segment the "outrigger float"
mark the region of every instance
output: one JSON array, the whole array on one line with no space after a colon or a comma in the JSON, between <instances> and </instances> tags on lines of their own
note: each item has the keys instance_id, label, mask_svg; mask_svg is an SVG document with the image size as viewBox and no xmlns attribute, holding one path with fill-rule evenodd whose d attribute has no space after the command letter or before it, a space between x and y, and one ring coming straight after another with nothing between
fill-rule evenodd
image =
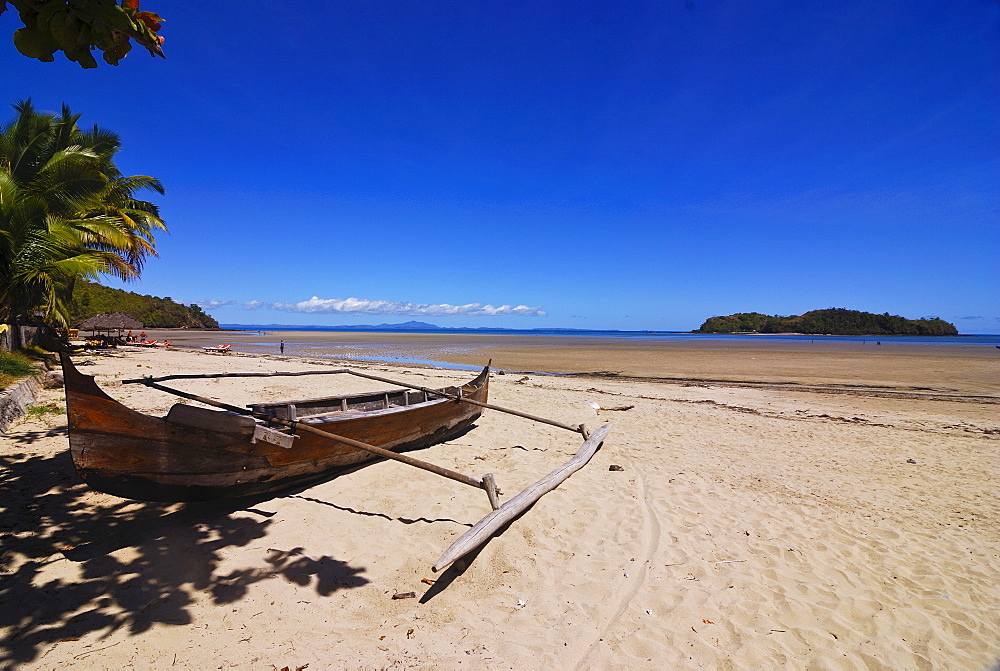
<instances>
[{"instance_id":1,"label":"outrigger float","mask_svg":"<svg viewBox=\"0 0 1000 671\"><path fill-rule=\"evenodd\" d=\"M177 375L124 380L122 384L140 384L218 409L176 403L162 419L134 411L107 395L90 376L80 373L65 353L61 358L65 382L70 446L73 464L82 479L94 489L125 498L163 502L198 501L266 494L320 482L340 470L381 457L410 465L485 491L493 510L458 539L433 566L437 572L476 548L589 461L612 429L609 421L590 433L583 424L573 426L488 403L489 365L465 385L431 389L348 369L296 372ZM485 409L499 411L582 434L585 443L571 460L501 505L499 489L491 472L477 479L399 452L439 444L469 430ZM348 374L396 386L403 389L238 407L160 384L172 380L219 378L299 376L319 374Z\"/></svg>"}]
</instances>

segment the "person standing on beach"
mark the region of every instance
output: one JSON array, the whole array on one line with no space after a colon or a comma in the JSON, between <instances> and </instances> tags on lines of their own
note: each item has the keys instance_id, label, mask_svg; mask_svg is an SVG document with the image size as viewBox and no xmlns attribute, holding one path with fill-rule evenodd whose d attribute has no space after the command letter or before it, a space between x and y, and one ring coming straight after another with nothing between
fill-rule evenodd
<instances>
[{"instance_id":1,"label":"person standing on beach","mask_svg":"<svg viewBox=\"0 0 1000 671\"><path fill-rule=\"evenodd\" d=\"M284 344L283 340L281 340L279 346L280 353L283 354L284 352Z\"/></svg>"}]
</instances>

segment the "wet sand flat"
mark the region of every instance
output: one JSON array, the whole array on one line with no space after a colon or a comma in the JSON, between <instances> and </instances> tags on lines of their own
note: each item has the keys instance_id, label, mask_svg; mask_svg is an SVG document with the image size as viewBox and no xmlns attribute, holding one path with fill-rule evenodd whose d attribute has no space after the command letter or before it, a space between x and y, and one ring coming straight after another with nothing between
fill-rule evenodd
<instances>
[{"instance_id":1,"label":"wet sand flat","mask_svg":"<svg viewBox=\"0 0 1000 671\"><path fill-rule=\"evenodd\" d=\"M273 352L278 341L285 340L287 354L339 357L377 357L381 355L482 366L492 358L494 368L511 371L598 374L624 377L759 382L868 386L979 395L1000 395L1000 350L987 346L881 344L874 338L865 344L822 337L812 342L757 340L655 340L587 337L457 334L286 332L261 334L154 331L152 336L174 341L180 347L199 347L232 341L235 349L258 353Z\"/></svg>"}]
</instances>

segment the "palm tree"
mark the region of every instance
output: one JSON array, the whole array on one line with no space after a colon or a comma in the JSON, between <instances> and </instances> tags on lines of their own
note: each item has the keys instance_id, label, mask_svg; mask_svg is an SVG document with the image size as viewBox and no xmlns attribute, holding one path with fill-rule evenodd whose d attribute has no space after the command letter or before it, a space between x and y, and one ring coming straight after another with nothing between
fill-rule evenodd
<instances>
[{"instance_id":1,"label":"palm tree","mask_svg":"<svg viewBox=\"0 0 1000 671\"><path fill-rule=\"evenodd\" d=\"M121 144L118 135L95 126L92 131L82 131L78 119L64 104L61 115L38 113L28 100L15 103L16 117L0 129L0 322L13 320L41 310L47 322L62 325L69 323L67 307L77 278L95 279L103 273L125 280L139 278L145 258L156 255L154 233L167 230L154 204L135 198L138 192L149 189L164 194L160 181L148 176L123 176L113 162Z\"/></svg>"}]
</instances>

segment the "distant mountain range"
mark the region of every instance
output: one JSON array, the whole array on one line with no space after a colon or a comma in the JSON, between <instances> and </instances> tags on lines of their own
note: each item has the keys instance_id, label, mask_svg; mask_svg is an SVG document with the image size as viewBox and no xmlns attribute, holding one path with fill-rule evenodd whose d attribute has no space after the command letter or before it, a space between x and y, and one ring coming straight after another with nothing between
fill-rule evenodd
<instances>
[{"instance_id":1,"label":"distant mountain range","mask_svg":"<svg viewBox=\"0 0 1000 671\"><path fill-rule=\"evenodd\" d=\"M228 323L219 325L222 329L237 330L287 330L310 331L391 331L395 330L404 331L518 331L573 332L590 331L586 329L560 328L526 329L510 329L494 327L444 327L424 322L412 321L394 324L384 323L376 325L367 324L361 325L299 325L277 324L236 324Z\"/></svg>"},{"instance_id":2,"label":"distant mountain range","mask_svg":"<svg viewBox=\"0 0 1000 671\"><path fill-rule=\"evenodd\" d=\"M385 330L441 330L441 327L429 323L411 320L407 322L394 324L384 323L376 325L338 325L334 327L328 326L307 326L295 327L296 329L307 330L327 330L331 328L335 328L339 330L368 330L372 329ZM272 327L277 327L280 325L269 325ZM287 324L284 328L288 328Z\"/></svg>"},{"instance_id":3,"label":"distant mountain range","mask_svg":"<svg viewBox=\"0 0 1000 671\"><path fill-rule=\"evenodd\" d=\"M444 328L429 323L416 321L409 321L404 323L391 324L387 323L372 325L365 324L359 325L299 325L277 324L220 324L221 328L242 330L246 329L259 330L300 330L304 331L317 330L334 330L354 331L377 330L381 331L388 330L440 330Z\"/></svg>"}]
</instances>

